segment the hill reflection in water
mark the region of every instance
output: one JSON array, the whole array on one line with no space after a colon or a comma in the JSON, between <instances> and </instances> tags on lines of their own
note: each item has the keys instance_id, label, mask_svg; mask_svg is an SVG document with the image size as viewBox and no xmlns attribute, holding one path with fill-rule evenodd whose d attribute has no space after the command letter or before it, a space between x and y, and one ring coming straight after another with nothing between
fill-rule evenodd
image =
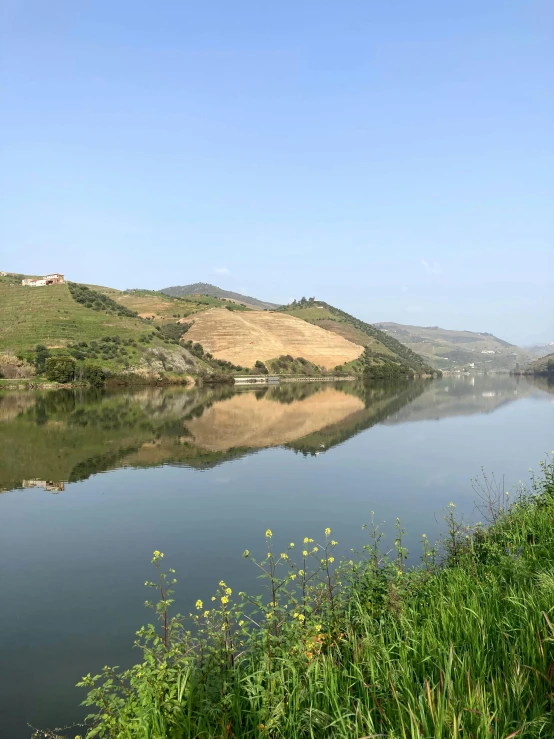
<instances>
[{"instance_id":1,"label":"hill reflection in water","mask_svg":"<svg viewBox=\"0 0 554 739\"><path fill-rule=\"evenodd\" d=\"M0 490L40 486L52 492L63 491L63 483L85 479L94 474L126 466L143 468L168 464L207 468L268 447L282 446L306 454L320 454L377 423L393 424L452 416L491 412L505 404L526 397L552 391L552 386L524 378L475 376L471 377L449 377L439 381L421 381L397 384L329 383L292 384L252 389L223 388L186 390L179 388L146 388L134 391L104 392L93 391L7 392L0 397Z\"/></svg>"}]
</instances>

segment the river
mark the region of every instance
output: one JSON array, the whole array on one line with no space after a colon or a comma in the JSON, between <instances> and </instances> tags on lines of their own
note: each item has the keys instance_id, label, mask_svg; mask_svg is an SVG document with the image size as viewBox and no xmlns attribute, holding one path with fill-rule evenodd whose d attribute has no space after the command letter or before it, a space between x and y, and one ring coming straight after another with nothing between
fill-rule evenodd
<instances>
[{"instance_id":1,"label":"river","mask_svg":"<svg viewBox=\"0 0 554 739\"><path fill-rule=\"evenodd\" d=\"M266 388L189 390L153 388L114 392L0 392L0 737L27 739L31 733L28 725L49 729L79 721L85 713L78 705L85 695L73 685L85 674L98 672L105 664L126 666L139 655L131 649L135 630L152 617L143 607L152 550L163 550L166 563L177 570L177 608L188 614L197 598L207 602L222 577L234 590L259 588L252 565L241 557L244 550L264 554L264 530L272 528L276 550L309 535L317 539L329 525L343 554L366 543L362 525L374 513L389 536L399 516L413 564L418 560L421 535L439 536L444 508L452 501L469 520L479 517L472 480L484 471L512 494L554 447L554 387L545 381L499 376L454 377L396 385L328 384L293 384Z\"/></svg>"}]
</instances>

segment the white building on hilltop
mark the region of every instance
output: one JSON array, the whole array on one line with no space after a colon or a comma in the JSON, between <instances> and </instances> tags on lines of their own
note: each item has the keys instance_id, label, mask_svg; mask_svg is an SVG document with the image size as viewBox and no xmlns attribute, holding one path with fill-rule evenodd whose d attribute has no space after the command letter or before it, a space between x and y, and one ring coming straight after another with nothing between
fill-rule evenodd
<instances>
[{"instance_id":1,"label":"white building on hilltop","mask_svg":"<svg viewBox=\"0 0 554 739\"><path fill-rule=\"evenodd\" d=\"M65 284L64 275L59 273L53 273L45 276L41 278L31 279L22 279L22 285L27 286L45 286L53 284Z\"/></svg>"}]
</instances>

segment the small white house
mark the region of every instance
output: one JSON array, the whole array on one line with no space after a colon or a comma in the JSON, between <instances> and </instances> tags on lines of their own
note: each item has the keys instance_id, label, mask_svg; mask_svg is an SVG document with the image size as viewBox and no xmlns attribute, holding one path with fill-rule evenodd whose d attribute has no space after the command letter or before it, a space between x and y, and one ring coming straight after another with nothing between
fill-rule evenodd
<instances>
[{"instance_id":1,"label":"small white house","mask_svg":"<svg viewBox=\"0 0 554 739\"><path fill-rule=\"evenodd\" d=\"M22 279L22 285L36 287L41 286L45 286L53 284L65 284L64 274L59 273L53 273L41 278L31 279Z\"/></svg>"}]
</instances>

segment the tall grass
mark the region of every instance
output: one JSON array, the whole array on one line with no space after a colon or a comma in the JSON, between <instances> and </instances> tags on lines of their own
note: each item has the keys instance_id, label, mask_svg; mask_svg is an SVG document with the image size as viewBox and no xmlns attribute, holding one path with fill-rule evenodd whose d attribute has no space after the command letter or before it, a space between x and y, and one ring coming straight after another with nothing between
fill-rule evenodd
<instances>
[{"instance_id":1,"label":"tall grass","mask_svg":"<svg viewBox=\"0 0 554 739\"><path fill-rule=\"evenodd\" d=\"M121 676L107 667L102 675L84 677L81 685L89 690L86 704L94 708L87 736L162 739L208 738L341 739L384 737L401 739L554 737L554 462L548 462L529 492L509 507L490 506L494 520L489 527L466 528L457 521L452 506L448 514L449 531L443 543L444 557L424 539L422 567L407 570L400 526L391 555L381 554L379 528L371 524L369 542L359 559L334 563L335 543L327 529L320 544L308 538L280 554L272 550L272 531L266 532L267 556L260 562L253 560L268 584L265 597L235 596L223 581L208 608L198 600L193 627L179 617L169 618L174 571L162 569L163 553L154 552L155 581L146 583L158 592L158 602L150 604L159 618L159 628L150 625L137 632L143 660Z\"/></svg>"}]
</instances>

